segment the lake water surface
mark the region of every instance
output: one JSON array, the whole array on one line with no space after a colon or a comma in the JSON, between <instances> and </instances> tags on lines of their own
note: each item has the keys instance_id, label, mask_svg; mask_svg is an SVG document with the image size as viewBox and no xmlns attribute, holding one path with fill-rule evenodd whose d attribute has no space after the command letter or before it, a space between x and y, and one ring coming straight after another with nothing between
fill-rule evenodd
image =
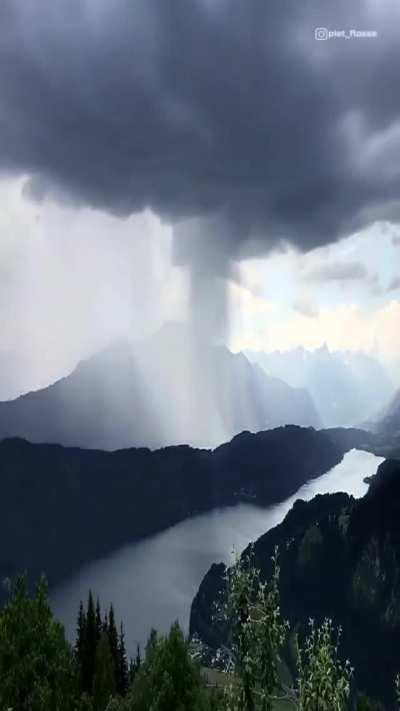
<instances>
[{"instance_id":1,"label":"lake water surface","mask_svg":"<svg viewBox=\"0 0 400 711\"><path fill-rule=\"evenodd\" d=\"M85 566L73 577L51 592L52 607L56 615L64 624L69 638L74 639L79 600L86 600L89 588L107 606L113 602L117 618L124 622L128 652L133 655L139 642L143 648L152 626L161 632L167 631L174 620L178 619L184 630L188 629L191 602L205 573L213 562L230 562L232 549L239 551L282 520L297 498L308 500L319 493L346 492L358 498L367 491L367 486L363 481L364 477L373 475L383 459L364 451L353 450L346 454L342 462L322 476L309 482L299 489L296 494L279 504L264 508L244 503L196 516L141 542L127 545L106 558Z\"/></svg>"}]
</instances>

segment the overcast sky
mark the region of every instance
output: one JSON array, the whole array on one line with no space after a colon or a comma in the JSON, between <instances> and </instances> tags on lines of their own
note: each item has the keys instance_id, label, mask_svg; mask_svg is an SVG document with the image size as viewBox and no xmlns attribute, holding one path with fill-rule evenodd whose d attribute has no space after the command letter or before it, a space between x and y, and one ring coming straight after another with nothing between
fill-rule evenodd
<instances>
[{"instance_id":1,"label":"overcast sky","mask_svg":"<svg viewBox=\"0 0 400 711\"><path fill-rule=\"evenodd\" d=\"M232 348L285 349L301 344L313 348L326 341L330 347L360 349L394 360L400 349L400 101L398 70L400 63L400 6L397 0L335 0L334 4L319 0L45 0L1 0L0 17L0 351L13 353L16 370L23 361L30 385L40 386L71 369L77 360L121 336L140 338L169 318L191 318L213 338L226 340ZM339 36L316 40L316 27ZM370 33L368 37L354 37L353 30Z\"/></svg>"}]
</instances>

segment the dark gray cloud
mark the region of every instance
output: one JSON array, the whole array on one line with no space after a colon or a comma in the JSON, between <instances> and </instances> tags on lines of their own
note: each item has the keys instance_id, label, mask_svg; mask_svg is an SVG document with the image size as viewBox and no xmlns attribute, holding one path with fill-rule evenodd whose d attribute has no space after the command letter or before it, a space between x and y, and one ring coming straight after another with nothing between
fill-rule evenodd
<instances>
[{"instance_id":1,"label":"dark gray cloud","mask_svg":"<svg viewBox=\"0 0 400 711\"><path fill-rule=\"evenodd\" d=\"M367 279L369 276L368 271L362 263L357 261L347 262L328 262L319 265L307 272L304 279L308 282L319 282L323 283L329 281L339 281L344 282Z\"/></svg>"},{"instance_id":2,"label":"dark gray cloud","mask_svg":"<svg viewBox=\"0 0 400 711\"><path fill-rule=\"evenodd\" d=\"M213 267L224 273L224 258L263 252L281 240L288 240L304 251L329 242L377 218L388 219L399 214L400 172L398 168L400 105L397 70L400 64L399 9L389 0L378 3L362 1L278 0L98 0L41 0L40 7L29 0L2 0L0 11L0 149L2 170L32 175L29 191L38 199L48 192L123 215L150 206L166 220L204 219L206 229L213 214L216 226L209 241L220 240ZM314 30L318 25L332 29L370 29L378 31L377 39L314 41ZM184 255L185 224L177 238L178 259ZM190 242L186 259L197 253L196 236Z\"/></svg>"}]
</instances>

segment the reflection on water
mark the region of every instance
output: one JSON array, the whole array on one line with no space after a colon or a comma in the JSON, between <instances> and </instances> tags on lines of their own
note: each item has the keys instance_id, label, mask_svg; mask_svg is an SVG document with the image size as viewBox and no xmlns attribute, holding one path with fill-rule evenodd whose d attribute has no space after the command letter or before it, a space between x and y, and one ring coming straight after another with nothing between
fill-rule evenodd
<instances>
[{"instance_id":1,"label":"reflection on water","mask_svg":"<svg viewBox=\"0 0 400 711\"><path fill-rule=\"evenodd\" d=\"M344 457L342 462L324 475L306 484L293 496L278 505L262 508L249 504L241 504L194 517L144 541L128 545L106 558L86 566L78 574L51 592L52 604L55 614L65 624L69 637L74 638L79 601L86 598L90 587L106 606L113 602L117 617L124 619L127 647L130 654L134 654L137 641L143 646L152 627L165 632L176 618L184 629L188 629L190 605L203 576L213 562L229 562L232 549L241 551L251 540L255 540L269 529L281 522L297 498L308 500L318 493L346 492L356 497L362 496L368 490L363 478L374 474L383 459L366 452L353 450Z\"/></svg>"}]
</instances>

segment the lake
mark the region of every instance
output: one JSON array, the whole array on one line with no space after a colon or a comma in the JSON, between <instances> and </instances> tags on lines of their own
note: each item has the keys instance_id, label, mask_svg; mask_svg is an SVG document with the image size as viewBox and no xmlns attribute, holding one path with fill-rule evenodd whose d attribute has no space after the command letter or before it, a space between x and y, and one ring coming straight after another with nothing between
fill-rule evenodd
<instances>
[{"instance_id":1,"label":"lake","mask_svg":"<svg viewBox=\"0 0 400 711\"><path fill-rule=\"evenodd\" d=\"M83 567L78 573L50 592L53 611L64 624L69 638L74 640L77 614L80 600L86 600L89 588L99 598L103 606L113 603L118 621L122 618L125 628L127 649L130 655L134 655L138 642L143 648L152 626L161 632L167 631L174 620L178 619L183 629L188 630L191 602L205 573L213 562L230 562L232 550L241 551L251 542L281 521L297 498L308 500L319 493L347 492L357 498L363 496L368 487L363 481L364 477L373 475L383 459L364 451L353 450L346 454L342 462L325 474L301 487L296 494L279 504L264 508L245 503L220 509L193 517L141 542L127 545L105 558Z\"/></svg>"}]
</instances>

